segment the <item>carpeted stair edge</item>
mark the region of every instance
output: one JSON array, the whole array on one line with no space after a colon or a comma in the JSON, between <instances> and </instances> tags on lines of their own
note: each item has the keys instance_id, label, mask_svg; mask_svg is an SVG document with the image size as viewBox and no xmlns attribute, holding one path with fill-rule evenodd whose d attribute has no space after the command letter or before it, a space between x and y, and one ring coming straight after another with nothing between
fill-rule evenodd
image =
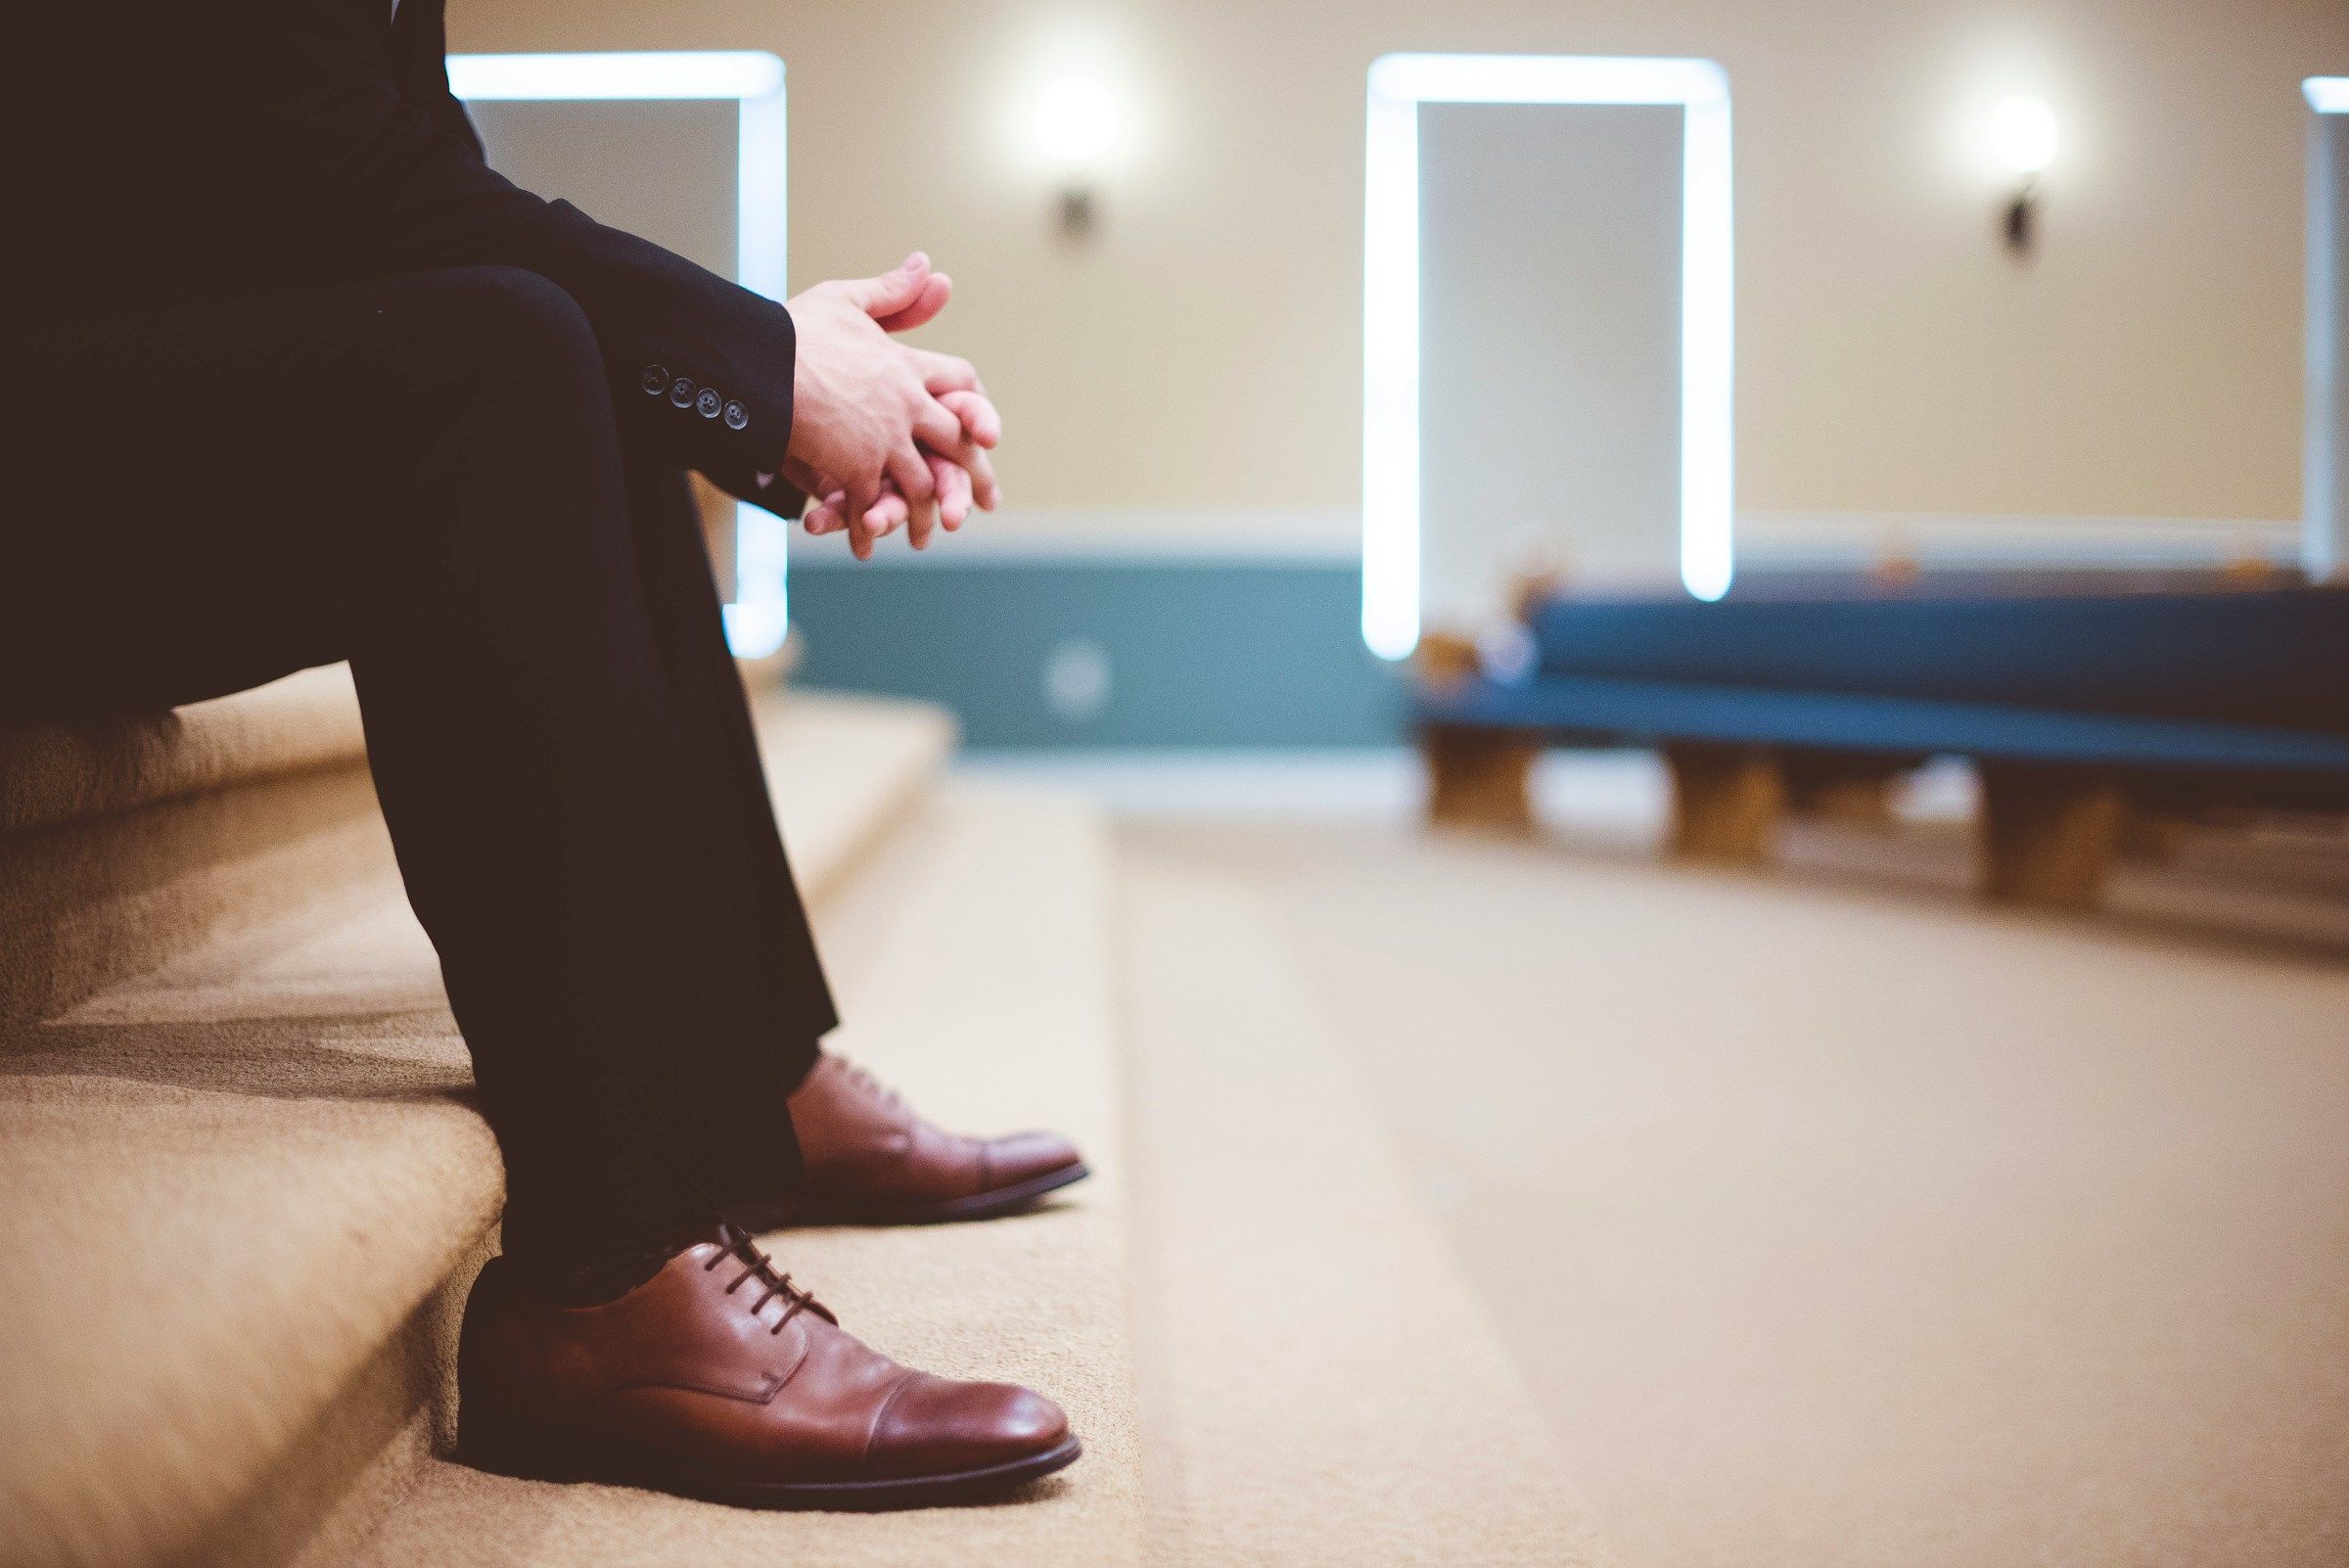
<instances>
[{"instance_id":1,"label":"carpeted stair edge","mask_svg":"<svg viewBox=\"0 0 2349 1568\"><path fill-rule=\"evenodd\" d=\"M801 895L813 903L845 884L873 846L882 843L930 788L959 742L958 725L949 710L919 701L833 694L777 687L760 691L752 701L760 738L760 753Z\"/></svg>"},{"instance_id":2,"label":"carpeted stair edge","mask_svg":"<svg viewBox=\"0 0 2349 1568\"><path fill-rule=\"evenodd\" d=\"M370 874L390 855L365 767L354 765L258 781L249 785L170 799L140 808L0 838L0 1027L55 1015L88 996L160 967L197 946L266 922L316 891Z\"/></svg>"},{"instance_id":3,"label":"carpeted stair edge","mask_svg":"<svg viewBox=\"0 0 2349 1568\"><path fill-rule=\"evenodd\" d=\"M307 670L250 692L145 718L0 733L0 1023L44 1017L227 932L282 914L290 899L361 874L381 857L381 836L348 670L341 666Z\"/></svg>"},{"instance_id":4,"label":"carpeted stair edge","mask_svg":"<svg viewBox=\"0 0 2349 1568\"><path fill-rule=\"evenodd\" d=\"M337 665L303 670L253 690L138 718L0 732L0 834L25 832L133 809L169 800L364 761L364 742L348 667Z\"/></svg>"}]
</instances>

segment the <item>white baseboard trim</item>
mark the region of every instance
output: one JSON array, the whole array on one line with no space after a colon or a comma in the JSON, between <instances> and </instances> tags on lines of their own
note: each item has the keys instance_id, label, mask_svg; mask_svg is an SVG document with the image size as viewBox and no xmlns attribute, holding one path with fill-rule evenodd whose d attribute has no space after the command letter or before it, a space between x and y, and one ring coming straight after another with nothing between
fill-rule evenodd
<instances>
[{"instance_id":1,"label":"white baseboard trim","mask_svg":"<svg viewBox=\"0 0 2349 1568\"><path fill-rule=\"evenodd\" d=\"M1410 747L1352 749L1138 749L1088 751L999 749L960 754L949 766L961 776L1072 792L1127 820L1227 820L1412 821L1423 808L1426 785L1421 761ZM1554 823L1622 825L1652 838L1662 833L1669 811L1669 782L1662 761L1648 751L1552 751L1539 760L1530 786L1539 819ZM1964 821L1974 810L1975 785L1971 769L1961 761L1938 759L1908 778L1897 807L1906 820Z\"/></svg>"},{"instance_id":2,"label":"white baseboard trim","mask_svg":"<svg viewBox=\"0 0 2349 1568\"><path fill-rule=\"evenodd\" d=\"M916 554L898 536L884 542L868 565L912 566L935 562L958 565L1034 564L1359 564L1361 520L1355 509L1204 507L1010 507L993 514L976 513L957 533L937 535L928 553ZM810 538L795 527L789 556L791 568L856 565L841 537Z\"/></svg>"},{"instance_id":3,"label":"white baseboard trim","mask_svg":"<svg viewBox=\"0 0 2349 1568\"><path fill-rule=\"evenodd\" d=\"M1870 568L1892 559L1953 569L2196 569L2254 561L2289 566L2300 560L2303 530L2297 520L1753 510L1737 515L1735 551L1739 568L1841 570ZM1027 507L975 516L956 535L940 535L929 552L916 555L898 537L884 542L870 566L1070 564L1352 565L1359 562L1359 515L1351 508L1193 507ZM789 551L793 570L857 566L839 537L810 539L795 528Z\"/></svg>"},{"instance_id":4,"label":"white baseboard trim","mask_svg":"<svg viewBox=\"0 0 2349 1568\"><path fill-rule=\"evenodd\" d=\"M1753 511L1738 515L1735 552L1739 567L1846 569L1870 567L1889 560L1911 561L1921 567L1991 569L2216 568L2246 561L2290 565L2298 561L2302 530L2297 520L2217 520L2154 517Z\"/></svg>"}]
</instances>

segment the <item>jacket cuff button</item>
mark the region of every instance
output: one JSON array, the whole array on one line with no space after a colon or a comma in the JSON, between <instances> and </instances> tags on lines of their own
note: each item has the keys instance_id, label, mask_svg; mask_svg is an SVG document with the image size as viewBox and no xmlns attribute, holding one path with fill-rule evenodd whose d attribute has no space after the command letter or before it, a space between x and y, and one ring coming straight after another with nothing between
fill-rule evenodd
<instances>
[{"instance_id":1,"label":"jacket cuff button","mask_svg":"<svg viewBox=\"0 0 2349 1568\"><path fill-rule=\"evenodd\" d=\"M665 366L650 364L643 368L640 379L641 390L648 395L659 395L667 390L670 376Z\"/></svg>"},{"instance_id":2,"label":"jacket cuff button","mask_svg":"<svg viewBox=\"0 0 2349 1568\"><path fill-rule=\"evenodd\" d=\"M720 415L723 398L714 389L704 388L700 392L695 403L696 411L706 419L715 419Z\"/></svg>"},{"instance_id":3,"label":"jacket cuff button","mask_svg":"<svg viewBox=\"0 0 2349 1568\"><path fill-rule=\"evenodd\" d=\"M668 390L668 400L674 406L681 409L690 407L694 404L697 389L692 379L680 376L674 379Z\"/></svg>"},{"instance_id":4,"label":"jacket cuff button","mask_svg":"<svg viewBox=\"0 0 2349 1568\"><path fill-rule=\"evenodd\" d=\"M745 404L739 400L729 400L723 405L723 421L731 430L740 431L747 427L749 420L749 413Z\"/></svg>"}]
</instances>

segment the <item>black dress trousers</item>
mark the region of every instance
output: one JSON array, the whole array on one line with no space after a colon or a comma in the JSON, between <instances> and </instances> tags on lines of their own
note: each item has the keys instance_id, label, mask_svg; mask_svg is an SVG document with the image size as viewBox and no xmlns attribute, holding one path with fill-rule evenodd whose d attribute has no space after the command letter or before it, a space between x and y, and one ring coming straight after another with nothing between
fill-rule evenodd
<instances>
[{"instance_id":1,"label":"black dress trousers","mask_svg":"<svg viewBox=\"0 0 2349 1568\"><path fill-rule=\"evenodd\" d=\"M348 659L358 687L374 777L413 906L434 942L509 1175L508 1249L560 1261L788 1186L797 1171L786 1101L836 1017L777 833L695 516L680 473L623 444L595 330L569 293L531 270L479 265L157 308L122 308L37 323L19 354L31 404L21 426L19 500L0 521L0 723L69 720L157 709L247 687L310 665Z\"/></svg>"}]
</instances>

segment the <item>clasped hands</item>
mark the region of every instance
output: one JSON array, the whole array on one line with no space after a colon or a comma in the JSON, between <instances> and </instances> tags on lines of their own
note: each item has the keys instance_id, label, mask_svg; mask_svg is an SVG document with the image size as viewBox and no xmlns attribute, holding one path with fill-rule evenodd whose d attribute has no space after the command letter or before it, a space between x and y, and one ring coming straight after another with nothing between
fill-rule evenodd
<instances>
[{"instance_id":1,"label":"clasped hands","mask_svg":"<svg viewBox=\"0 0 2349 1568\"><path fill-rule=\"evenodd\" d=\"M822 282L788 300L797 335L793 424L783 478L812 499L803 523L811 535L847 531L856 559L869 559L877 540L905 526L913 548L925 548L936 527L957 530L973 505L992 511L999 493L988 453L1000 439L1000 421L971 364L960 358L900 344L892 338L936 318L951 296L951 282L917 252L896 270L875 278Z\"/></svg>"}]
</instances>

